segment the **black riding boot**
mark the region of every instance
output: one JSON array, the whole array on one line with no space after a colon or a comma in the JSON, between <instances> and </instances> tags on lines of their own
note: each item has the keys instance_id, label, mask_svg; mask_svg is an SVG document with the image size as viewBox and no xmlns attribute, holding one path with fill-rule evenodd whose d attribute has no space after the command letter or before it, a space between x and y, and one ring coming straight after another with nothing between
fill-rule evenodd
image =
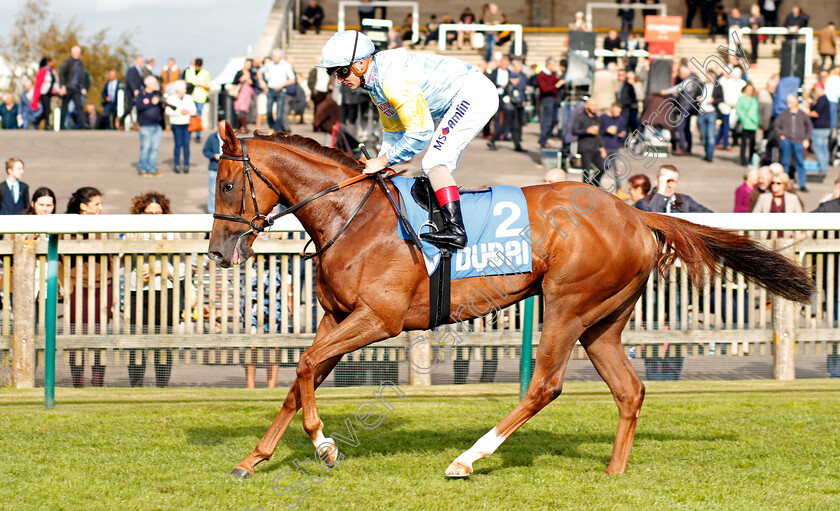
<instances>
[{"instance_id":1,"label":"black riding boot","mask_svg":"<svg viewBox=\"0 0 840 511\"><path fill-rule=\"evenodd\" d=\"M442 230L435 232L423 233L420 237L434 244L440 244L447 245L453 248L462 249L466 246L467 239L460 207L460 200L453 200L440 207L444 222L444 226Z\"/></svg>"}]
</instances>

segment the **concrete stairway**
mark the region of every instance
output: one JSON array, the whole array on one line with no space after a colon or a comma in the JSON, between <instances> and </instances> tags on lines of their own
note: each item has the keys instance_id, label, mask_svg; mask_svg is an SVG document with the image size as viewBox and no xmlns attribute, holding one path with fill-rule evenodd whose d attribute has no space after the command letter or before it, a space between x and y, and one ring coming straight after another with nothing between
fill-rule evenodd
<instances>
[{"instance_id":1,"label":"concrete stairway","mask_svg":"<svg viewBox=\"0 0 840 511\"><path fill-rule=\"evenodd\" d=\"M312 32L302 35L296 32L293 36L287 52L288 56L293 57L295 62L295 69L306 76L319 59L322 48L333 32L325 31L317 35ZM567 33L529 33L524 36L527 44L527 62L541 64L550 56L558 57L566 55ZM748 76L761 90L771 75L779 72L780 67L779 54L781 50L782 37L778 37L775 44L768 42L759 45L759 57L757 65L752 65L747 72ZM720 55L717 50L718 46L725 45L724 37L718 37L716 42L711 41L708 36L684 35L676 50L676 57L689 59L694 58L701 62L711 55ZM446 51L446 55L458 57L471 64L477 65L483 60L483 50L451 49ZM415 51L430 53L439 53L437 45L426 47L418 46ZM598 34L596 47L602 48L605 34ZM816 79L812 76L806 78L806 87L811 87ZM497 50L508 53L510 43ZM748 40L744 44L746 52L750 50L750 44Z\"/></svg>"}]
</instances>

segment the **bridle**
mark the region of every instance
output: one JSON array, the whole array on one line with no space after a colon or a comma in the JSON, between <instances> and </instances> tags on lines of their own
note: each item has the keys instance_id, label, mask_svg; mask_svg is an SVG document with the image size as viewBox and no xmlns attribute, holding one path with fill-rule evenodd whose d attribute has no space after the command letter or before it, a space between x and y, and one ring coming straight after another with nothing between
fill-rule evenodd
<instances>
[{"instance_id":1,"label":"bridle","mask_svg":"<svg viewBox=\"0 0 840 511\"><path fill-rule=\"evenodd\" d=\"M273 215L269 216L261 213L257 202L252 171L277 196L277 200L269 211L280 205L281 195L263 174L252 164L248 155L246 141L238 138L242 151L242 156L233 156L222 154L219 159L243 162L242 175L241 202L240 213L236 216L213 213L213 218L247 224L250 228L239 235L239 239L250 235L257 236L261 233L267 231L276 220L284 216L295 212L307 204L325 195L339 190L345 187L373 176L375 174L362 174L331 186ZM377 182L372 180L370 187L362 200L350 216L345 224L331 240L314 253L304 256L305 260L313 258L321 254L334 243L346 229L370 196ZM246 199L246 180L250 189L250 193L254 208L255 214L250 220L244 218ZM304 249L313 241L311 237ZM262 218L261 224L256 223Z\"/></svg>"}]
</instances>

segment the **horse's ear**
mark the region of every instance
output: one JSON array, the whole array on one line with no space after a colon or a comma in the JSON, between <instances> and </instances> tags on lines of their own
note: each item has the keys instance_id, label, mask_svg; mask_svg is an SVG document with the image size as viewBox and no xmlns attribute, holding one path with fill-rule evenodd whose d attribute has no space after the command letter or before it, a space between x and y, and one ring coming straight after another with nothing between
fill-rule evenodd
<instances>
[{"instance_id":1,"label":"horse's ear","mask_svg":"<svg viewBox=\"0 0 840 511\"><path fill-rule=\"evenodd\" d=\"M223 120L218 122L220 137L223 143L222 151L231 154L240 154L242 153L240 141L235 135L231 126L227 121Z\"/></svg>"}]
</instances>

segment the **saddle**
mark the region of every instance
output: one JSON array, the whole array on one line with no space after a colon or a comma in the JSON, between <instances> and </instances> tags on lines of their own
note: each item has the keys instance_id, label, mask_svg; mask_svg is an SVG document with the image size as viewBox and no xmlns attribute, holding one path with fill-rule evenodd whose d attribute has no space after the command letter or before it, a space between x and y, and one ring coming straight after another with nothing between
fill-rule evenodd
<instances>
[{"instance_id":1,"label":"saddle","mask_svg":"<svg viewBox=\"0 0 840 511\"><path fill-rule=\"evenodd\" d=\"M436 245L441 251L441 260L434 272L430 277L430 309L429 330L447 322L451 303L451 261L453 253L452 249L444 245ZM424 176L416 178L411 188L411 195L415 202L429 214L429 220L422 225L428 225L434 232L443 228L443 218L433 189L428 178ZM459 194L490 192L489 188L482 190L459 190Z\"/></svg>"}]
</instances>

